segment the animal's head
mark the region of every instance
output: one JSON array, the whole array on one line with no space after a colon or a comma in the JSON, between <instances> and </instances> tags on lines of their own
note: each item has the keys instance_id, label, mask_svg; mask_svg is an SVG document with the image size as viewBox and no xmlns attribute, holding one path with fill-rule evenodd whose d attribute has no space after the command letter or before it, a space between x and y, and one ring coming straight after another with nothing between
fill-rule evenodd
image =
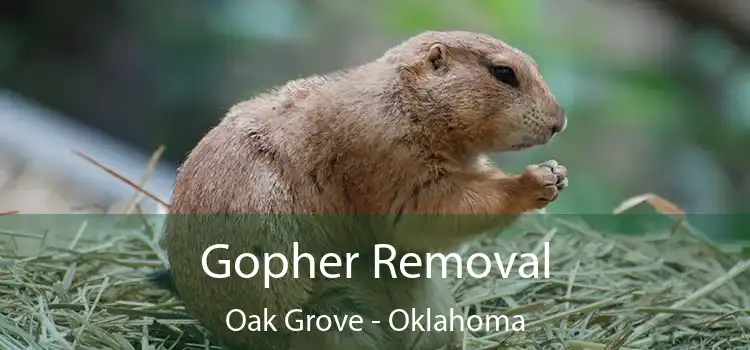
<instances>
[{"instance_id":1,"label":"animal's head","mask_svg":"<svg viewBox=\"0 0 750 350\"><path fill-rule=\"evenodd\" d=\"M566 128L567 120L566 115L540 73L538 65L530 56L498 39L486 35L461 31L455 32L426 32L411 38L388 51L382 59L397 68L400 79L414 90L404 92L416 97L410 110L415 120L431 129L443 132L447 142L459 142L468 151L493 152L522 149L547 143Z\"/></svg>"}]
</instances>

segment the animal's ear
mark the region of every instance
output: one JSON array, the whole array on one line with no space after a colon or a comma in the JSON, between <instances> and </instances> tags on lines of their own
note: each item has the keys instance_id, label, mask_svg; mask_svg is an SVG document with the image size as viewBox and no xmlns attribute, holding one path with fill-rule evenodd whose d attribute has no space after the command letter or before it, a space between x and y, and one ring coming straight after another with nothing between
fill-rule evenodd
<instances>
[{"instance_id":1,"label":"animal's ear","mask_svg":"<svg viewBox=\"0 0 750 350\"><path fill-rule=\"evenodd\" d=\"M424 59L427 67L433 70L437 70L441 69L446 66L448 57L447 56L447 49L445 45L441 43L434 43L429 49Z\"/></svg>"}]
</instances>

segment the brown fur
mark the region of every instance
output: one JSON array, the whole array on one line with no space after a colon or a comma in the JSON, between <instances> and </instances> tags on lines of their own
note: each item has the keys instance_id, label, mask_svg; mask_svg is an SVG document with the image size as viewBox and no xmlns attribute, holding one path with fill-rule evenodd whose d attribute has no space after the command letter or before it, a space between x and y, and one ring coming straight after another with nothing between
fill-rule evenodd
<instances>
[{"instance_id":1,"label":"brown fur","mask_svg":"<svg viewBox=\"0 0 750 350\"><path fill-rule=\"evenodd\" d=\"M240 349L409 349L417 334L389 330L386 317L393 308L430 307L434 313L455 307L449 290L440 279L372 279L371 253L375 243L389 243L404 253L449 250L466 239L493 228L500 229L512 222L517 214L544 207L567 185L566 169L552 162L529 166L522 175L508 175L490 166L486 154L520 149L547 143L565 124L565 114L546 85L533 58L497 39L471 32L426 32L406 40L374 61L349 70L297 80L232 107L225 118L200 141L180 169L172 198L172 214L277 214L258 216L170 216L162 245L168 253L175 289L189 311L229 347ZM261 279L211 279L201 269L201 253L211 244L224 243L231 246L221 258L226 260L244 252L290 254L295 240L307 252L319 257L326 253L362 253L351 279L281 278L264 290ZM279 332L228 332L223 319L233 307L252 315L266 308L280 317L294 307L326 314L359 314L368 319L381 319L380 325L369 324L367 333L286 334L279 322ZM433 332L422 335L418 349L432 349L452 343L458 335ZM503 65L513 68L520 84L517 88L498 81L489 71L489 65ZM381 216L357 216L321 222L287 214L390 214ZM444 214L428 220L412 214Z\"/></svg>"}]
</instances>

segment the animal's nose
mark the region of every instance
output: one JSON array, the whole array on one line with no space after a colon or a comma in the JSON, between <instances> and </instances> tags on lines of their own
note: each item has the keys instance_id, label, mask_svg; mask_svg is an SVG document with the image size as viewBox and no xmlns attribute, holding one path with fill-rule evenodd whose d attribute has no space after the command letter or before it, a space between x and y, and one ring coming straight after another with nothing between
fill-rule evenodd
<instances>
[{"instance_id":1,"label":"animal's nose","mask_svg":"<svg viewBox=\"0 0 750 350\"><path fill-rule=\"evenodd\" d=\"M561 107L558 112L558 121L552 127L552 133L553 135L561 133L566 129L567 125L567 117L565 112Z\"/></svg>"}]
</instances>

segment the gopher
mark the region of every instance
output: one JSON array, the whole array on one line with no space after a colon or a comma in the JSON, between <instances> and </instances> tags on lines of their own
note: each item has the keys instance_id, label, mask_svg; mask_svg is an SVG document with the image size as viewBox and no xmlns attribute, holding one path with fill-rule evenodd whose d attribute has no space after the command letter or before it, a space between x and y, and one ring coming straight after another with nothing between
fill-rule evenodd
<instances>
[{"instance_id":1,"label":"gopher","mask_svg":"<svg viewBox=\"0 0 750 350\"><path fill-rule=\"evenodd\" d=\"M568 184L566 168L553 160L528 166L520 175L507 174L491 165L486 155L546 144L567 127L567 117L540 73L537 63L524 52L488 35L463 31L440 32L430 31L409 38L369 63L324 75L295 80L233 106L217 126L210 130L191 152L179 170L172 198L171 211L161 245L167 253L170 268L154 273L150 280L173 291L192 315L229 349L342 349L430 350L454 345L463 330L423 332L397 331L388 326L389 313L395 309L446 314L456 307L446 280L434 277L412 279L392 276L373 278L373 245L390 244L399 254L449 251L468 239L487 232L498 232L512 223L519 214L548 206ZM212 279L202 269L202 253L210 246L221 242L230 248L214 251L207 264L213 271L220 271L219 259L233 259L242 254L283 254L291 260L293 243L316 259L328 254L361 253L350 276L336 279L306 273L312 266L302 258L299 277L290 272L265 287L263 277ZM301 310L306 315L362 316L364 331L344 330L293 332L285 327L284 316L291 310ZM227 314L236 308L248 315L277 315L265 331L231 331L227 324ZM282 270L277 259L259 269ZM257 268L249 259L242 260L244 272Z\"/></svg>"}]
</instances>

